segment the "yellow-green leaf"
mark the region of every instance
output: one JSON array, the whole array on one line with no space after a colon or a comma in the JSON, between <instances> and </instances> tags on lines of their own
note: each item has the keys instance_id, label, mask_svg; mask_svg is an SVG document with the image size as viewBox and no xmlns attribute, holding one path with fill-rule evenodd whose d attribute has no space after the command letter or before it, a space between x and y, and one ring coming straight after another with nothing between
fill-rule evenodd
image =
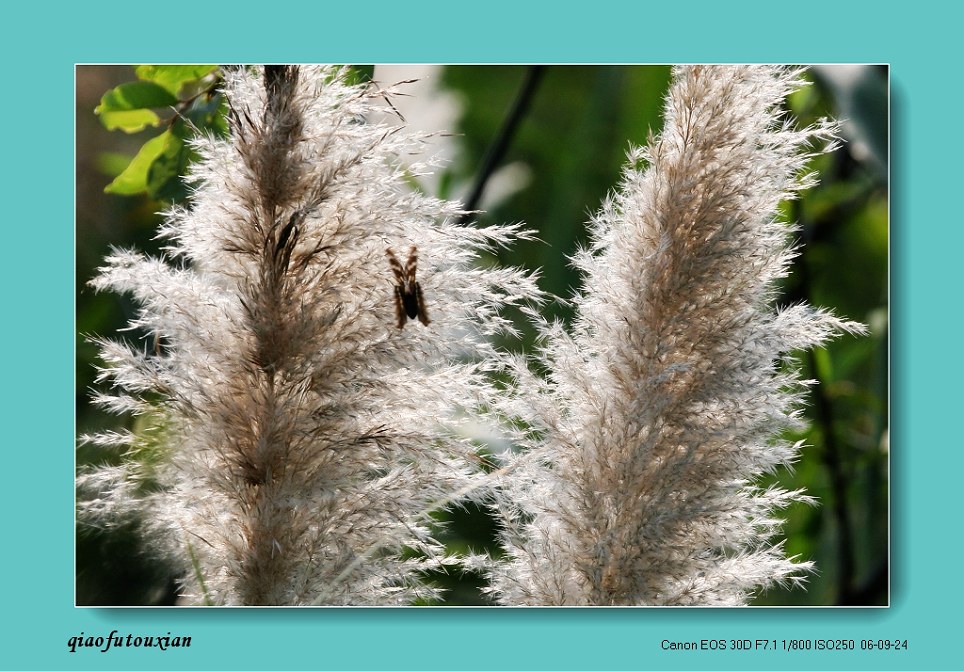
<instances>
[{"instance_id":1,"label":"yellow-green leaf","mask_svg":"<svg viewBox=\"0 0 964 671\"><path fill-rule=\"evenodd\" d=\"M148 126L157 126L160 122L160 117L151 109L169 107L177 103L177 99L161 86L150 82L129 82L116 87L105 93L95 111L100 117L103 125L109 130L120 129L129 133L137 132Z\"/></svg>"},{"instance_id":2,"label":"yellow-green leaf","mask_svg":"<svg viewBox=\"0 0 964 671\"><path fill-rule=\"evenodd\" d=\"M180 176L186 170L189 153L186 149L183 141L185 130L183 121L177 120L166 134L167 138L161 152L150 165L146 179L146 187L148 192L152 197L168 200L178 200L184 197L183 186L180 180Z\"/></svg>"},{"instance_id":3,"label":"yellow-green leaf","mask_svg":"<svg viewBox=\"0 0 964 671\"><path fill-rule=\"evenodd\" d=\"M119 175L105 188L105 192L121 195L132 195L147 192L150 168L156 159L164 154L172 138L170 131L168 130L145 143L125 170Z\"/></svg>"},{"instance_id":4,"label":"yellow-green leaf","mask_svg":"<svg viewBox=\"0 0 964 671\"><path fill-rule=\"evenodd\" d=\"M159 116L151 110L147 109L139 109L135 110L114 111L100 112L101 121L105 128L112 130L119 129L127 133L133 133L138 132L149 126L155 126L159 125L161 121Z\"/></svg>"},{"instance_id":5,"label":"yellow-green leaf","mask_svg":"<svg viewBox=\"0 0 964 671\"><path fill-rule=\"evenodd\" d=\"M168 107L174 105L178 102L176 97L160 85L150 82L130 82L120 85L106 92L95 110L98 114L104 111L125 110Z\"/></svg>"},{"instance_id":6,"label":"yellow-green leaf","mask_svg":"<svg viewBox=\"0 0 964 671\"><path fill-rule=\"evenodd\" d=\"M102 152L97 155L95 159L95 164L98 170L105 175L115 177L121 174L131 162L132 157L128 154L117 152Z\"/></svg>"},{"instance_id":7,"label":"yellow-green leaf","mask_svg":"<svg viewBox=\"0 0 964 671\"><path fill-rule=\"evenodd\" d=\"M134 70L138 78L155 83L165 89L176 97L183 86L188 83L199 80L216 69L217 65L140 65Z\"/></svg>"}]
</instances>

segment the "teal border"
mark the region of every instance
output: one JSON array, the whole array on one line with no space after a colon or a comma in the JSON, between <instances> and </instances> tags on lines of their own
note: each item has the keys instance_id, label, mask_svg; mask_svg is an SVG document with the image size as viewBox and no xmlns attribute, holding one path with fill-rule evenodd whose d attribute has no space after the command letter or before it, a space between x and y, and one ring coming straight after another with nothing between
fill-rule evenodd
<instances>
[{"instance_id":1,"label":"teal border","mask_svg":"<svg viewBox=\"0 0 964 671\"><path fill-rule=\"evenodd\" d=\"M178 7L174 5L78 6L44 10L23 3L6 11L2 124L5 135L3 274L5 326L0 330L5 358L4 418L7 426L4 494L3 617L0 662L20 661L14 668L211 668L237 662L241 668L264 668L290 662L302 668L442 667L455 669L508 668L641 668L652 663L678 668L708 664L715 667L844 668L864 664L897 669L956 655L961 585L956 569L962 549L957 510L962 453L949 419L959 415L956 385L960 365L948 347L956 340L960 233L950 206L956 193L962 134L951 126L960 115L962 93L950 71L961 23L922 1L900 14L877 3L696 2L645 8L602 0L582 6L494 1L476 5L393 1L297 9L276 4ZM893 533L892 607L888 609L626 610L476 609L334 610L76 609L72 606L73 356L73 68L77 62L210 62L871 62L892 64ZM660 640L842 638L908 638L910 650L898 653L665 653ZM125 633L192 635L191 650L67 651L67 639L81 633L105 636L115 629Z\"/></svg>"}]
</instances>

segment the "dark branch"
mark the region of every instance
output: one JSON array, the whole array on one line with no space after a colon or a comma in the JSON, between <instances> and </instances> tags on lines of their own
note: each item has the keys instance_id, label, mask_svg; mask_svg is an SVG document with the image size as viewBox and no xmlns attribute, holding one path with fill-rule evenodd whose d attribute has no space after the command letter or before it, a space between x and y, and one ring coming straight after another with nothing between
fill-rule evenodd
<instances>
[{"instance_id":1,"label":"dark branch","mask_svg":"<svg viewBox=\"0 0 964 671\"><path fill-rule=\"evenodd\" d=\"M529 67L524 80L501 128L484 156L482 165L477 175L472 189L465 203L466 214L461 215L458 224L465 224L473 211L477 209L487 183L495 169L501 162L528 108L534 93L544 73L545 66L534 65Z\"/></svg>"}]
</instances>

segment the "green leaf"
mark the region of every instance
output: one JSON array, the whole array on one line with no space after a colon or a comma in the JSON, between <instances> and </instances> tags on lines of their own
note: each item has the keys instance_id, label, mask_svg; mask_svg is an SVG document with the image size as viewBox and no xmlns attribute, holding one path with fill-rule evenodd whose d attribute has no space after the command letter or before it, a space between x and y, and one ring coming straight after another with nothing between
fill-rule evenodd
<instances>
[{"instance_id":1,"label":"green leaf","mask_svg":"<svg viewBox=\"0 0 964 671\"><path fill-rule=\"evenodd\" d=\"M170 94L177 96L185 84L199 80L216 69L217 65L141 65L136 67L135 72L138 78L157 84L167 90Z\"/></svg>"},{"instance_id":2,"label":"green leaf","mask_svg":"<svg viewBox=\"0 0 964 671\"><path fill-rule=\"evenodd\" d=\"M149 166L147 175L146 184L147 191L152 197L172 201L182 200L187 196L180 176L185 173L191 156L191 152L183 141L186 131L184 121L177 120L166 134L168 136L162 151Z\"/></svg>"},{"instance_id":3,"label":"green leaf","mask_svg":"<svg viewBox=\"0 0 964 671\"><path fill-rule=\"evenodd\" d=\"M132 157L128 154L116 152L100 152L95 159L95 164L98 170L105 175L115 177L121 174L131 162Z\"/></svg>"},{"instance_id":4,"label":"green leaf","mask_svg":"<svg viewBox=\"0 0 964 671\"><path fill-rule=\"evenodd\" d=\"M160 122L160 118L151 108L169 107L177 103L177 99L161 86L148 82L129 82L116 87L104 94L99 105L95 109L95 114L100 116L102 124L109 130L120 129L128 133L137 132L148 126L157 126Z\"/></svg>"},{"instance_id":5,"label":"green leaf","mask_svg":"<svg viewBox=\"0 0 964 671\"><path fill-rule=\"evenodd\" d=\"M145 143L125 170L119 175L105 188L105 192L121 195L133 195L148 192L148 178L151 167L156 160L166 152L173 137L169 129L163 133ZM180 139L174 138L179 144Z\"/></svg>"},{"instance_id":6,"label":"green leaf","mask_svg":"<svg viewBox=\"0 0 964 671\"><path fill-rule=\"evenodd\" d=\"M98 114L104 111L132 110L136 109L169 107L178 103L177 98L170 93L164 88L154 83L148 82L129 82L118 86L110 90L102 97L101 102L95 110Z\"/></svg>"},{"instance_id":7,"label":"green leaf","mask_svg":"<svg viewBox=\"0 0 964 671\"><path fill-rule=\"evenodd\" d=\"M140 109L136 110L105 112L100 113L102 125L109 130L114 130L119 129L129 134L138 132L149 126L155 127L159 125L161 121L160 117L153 111L145 109Z\"/></svg>"}]
</instances>

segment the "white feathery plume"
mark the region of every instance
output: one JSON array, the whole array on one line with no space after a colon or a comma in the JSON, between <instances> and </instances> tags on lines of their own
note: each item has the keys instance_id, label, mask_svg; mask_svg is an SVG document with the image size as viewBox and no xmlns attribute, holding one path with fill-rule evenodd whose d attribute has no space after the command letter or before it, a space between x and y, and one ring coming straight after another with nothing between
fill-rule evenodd
<instances>
[{"instance_id":1,"label":"white feathery plume","mask_svg":"<svg viewBox=\"0 0 964 671\"><path fill-rule=\"evenodd\" d=\"M532 427L527 453L506 464L494 507L502 514L507 560L491 569L492 591L503 604L558 605L742 605L754 591L778 583L799 581L810 565L787 557L773 538L780 528L779 509L806 498L802 493L756 487L761 476L794 461L800 447L781 438L787 428L799 426L799 407L806 384L784 366L788 351L819 345L841 331L862 332L862 326L803 305L776 310L777 281L786 275L794 252L789 240L794 228L778 219L778 205L815 181L803 172L811 155L832 146L836 125L826 121L798 131L780 110L784 98L803 83L799 69L767 66L691 66L675 68L661 135L631 155L619 189L594 220L592 247L575 256L585 284L575 300L578 316L570 333L557 326L546 329L544 360L548 381L533 375L523 363L516 367L518 396L506 404L507 411L518 413Z\"/></svg>"},{"instance_id":2,"label":"white feathery plume","mask_svg":"<svg viewBox=\"0 0 964 671\"><path fill-rule=\"evenodd\" d=\"M472 492L480 475L472 444L459 431L459 423L494 403L488 370L500 364L489 337L511 326L498 313L504 305L537 297L533 278L511 270L476 266L478 252L525 234L515 227L473 228L456 226L460 207L413 192L396 158L418 140L397 128L364 121L386 91L348 84L339 68L270 66L226 72L225 90L231 109L231 137L200 139L190 206L169 211L161 235L171 242L161 259L117 249L92 283L96 289L130 293L141 307L133 326L153 337L149 351L100 338L103 366L100 381L113 387L95 399L111 411L145 416L144 427L129 433L109 432L87 438L96 444L130 446L124 465L85 472L78 477L81 520L104 525L134 514L155 550L178 561L184 572L183 598L186 602L224 604L401 604L433 594L419 579L422 569L448 562L432 535L427 512L456 494ZM426 324L407 318L417 288L406 273L414 271ZM398 278L386 253L393 248L404 273ZM408 267L411 249L418 268Z\"/></svg>"}]
</instances>

